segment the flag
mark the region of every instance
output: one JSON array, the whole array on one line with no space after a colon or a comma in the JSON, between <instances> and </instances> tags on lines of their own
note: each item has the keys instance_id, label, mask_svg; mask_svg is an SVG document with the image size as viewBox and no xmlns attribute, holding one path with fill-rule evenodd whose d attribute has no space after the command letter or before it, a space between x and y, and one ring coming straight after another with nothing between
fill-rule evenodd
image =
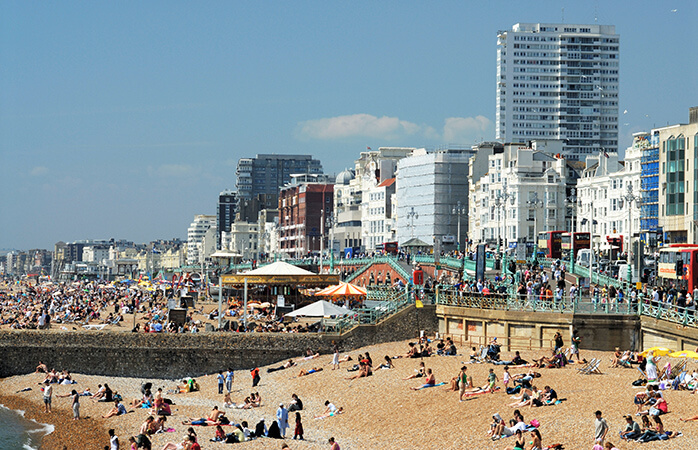
<instances>
[{"instance_id":1,"label":"flag","mask_svg":"<svg viewBox=\"0 0 698 450\"><path fill-rule=\"evenodd\" d=\"M604 156L607 158L609 158L609 154L605 151L604 152Z\"/></svg>"},{"instance_id":2,"label":"flag","mask_svg":"<svg viewBox=\"0 0 698 450\"><path fill-rule=\"evenodd\" d=\"M365 147L368 149L366 150L371 150L371 147L367 147L369 146Z\"/></svg>"},{"instance_id":3,"label":"flag","mask_svg":"<svg viewBox=\"0 0 698 450\"><path fill-rule=\"evenodd\" d=\"M415 304L416 308L423 308L424 306L421 300L420 299L416 299L416 303Z\"/></svg>"}]
</instances>

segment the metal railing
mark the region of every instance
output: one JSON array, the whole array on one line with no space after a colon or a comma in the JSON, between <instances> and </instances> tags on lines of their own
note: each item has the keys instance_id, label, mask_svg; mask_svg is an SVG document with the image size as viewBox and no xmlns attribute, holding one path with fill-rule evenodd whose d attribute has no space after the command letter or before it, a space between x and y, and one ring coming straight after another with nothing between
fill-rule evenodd
<instances>
[{"instance_id":1,"label":"metal railing","mask_svg":"<svg viewBox=\"0 0 698 450\"><path fill-rule=\"evenodd\" d=\"M578 298L574 299L567 297L557 300L541 299L537 297L501 294L490 294L486 295L440 288L436 293L435 303L439 305L479 309L528 312L543 312L569 314L609 315L636 315L674 323L685 327L698 328L698 314L695 307L690 308L680 307L665 303L658 303L641 301L637 303L611 301L601 298L582 301Z\"/></svg>"},{"instance_id":2,"label":"metal railing","mask_svg":"<svg viewBox=\"0 0 698 450\"><path fill-rule=\"evenodd\" d=\"M381 296L384 303L381 307L375 308L361 308L354 310L352 315L339 319L335 319L330 323L324 321L325 334L343 334L355 327L364 324L378 324L413 304L412 291L408 289L386 288L373 289L376 292L381 292Z\"/></svg>"}]
</instances>

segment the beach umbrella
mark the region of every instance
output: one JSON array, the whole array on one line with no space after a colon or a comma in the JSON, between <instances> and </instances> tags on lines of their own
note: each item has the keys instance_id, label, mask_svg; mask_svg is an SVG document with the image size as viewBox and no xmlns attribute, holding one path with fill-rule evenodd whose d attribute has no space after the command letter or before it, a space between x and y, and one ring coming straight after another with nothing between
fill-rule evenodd
<instances>
[{"instance_id":1,"label":"beach umbrella","mask_svg":"<svg viewBox=\"0 0 698 450\"><path fill-rule=\"evenodd\" d=\"M661 347L652 347L648 349L639 354L642 356L646 356L650 353L648 352L653 352L654 357L655 356L664 356L669 354L673 352L673 351L667 348Z\"/></svg>"},{"instance_id":2,"label":"beach umbrella","mask_svg":"<svg viewBox=\"0 0 698 450\"><path fill-rule=\"evenodd\" d=\"M675 358L687 358L698 359L698 353L694 351L686 350L688 351L679 351L668 354L667 356Z\"/></svg>"},{"instance_id":3,"label":"beach umbrella","mask_svg":"<svg viewBox=\"0 0 698 450\"><path fill-rule=\"evenodd\" d=\"M352 284L344 282L341 282L337 285L331 286L313 294L316 296L329 296L333 297L346 296L363 296L367 295L366 289Z\"/></svg>"}]
</instances>

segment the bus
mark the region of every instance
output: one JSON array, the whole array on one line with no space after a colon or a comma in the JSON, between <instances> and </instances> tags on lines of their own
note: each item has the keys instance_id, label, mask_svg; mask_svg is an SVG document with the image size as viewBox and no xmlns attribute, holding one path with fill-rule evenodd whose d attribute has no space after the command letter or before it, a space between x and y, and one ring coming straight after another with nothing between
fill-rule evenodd
<instances>
[{"instance_id":1,"label":"bus","mask_svg":"<svg viewBox=\"0 0 698 450\"><path fill-rule=\"evenodd\" d=\"M685 289L691 294L698 284L698 245L692 244L671 244L660 249L657 274L657 280L659 284L668 286L672 284L679 289ZM677 269L680 264L683 272L677 276ZM681 263L676 264L680 259Z\"/></svg>"},{"instance_id":2,"label":"bus","mask_svg":"<svg viewBox=\"0 0 698 450\"><path fill-rule=\"evenodd\" d=\"M542 253L545 258L558 259L562 257L562 247L561 249L562 236L566 231L547 231L538 233L538 250L539 254Z\"/></svg>"},{"instance_id":3,"label":"bus","mask_svg":"<svg viewBox=\"0 0 698 450\"><path fill-rule=\"evenodd\" d=\"M590 232L567 232L562 234L561 239L561 243L562 257L568 259L569 257L570 250L574 250L574 255L578 254L581 249L590 249Z\"/></svg>"},{"instance_id":4,"label":"bus","mask_svg":"<svg viewBox=\"0 0 698 450\"><path fill-rule=\"evenodd\" d=\"M398 252L398 242L385 242L376 246L376 250L380 252L380 251L384 251L385 253L392 254L397 254Z\"/></svg>"}]
</instances>

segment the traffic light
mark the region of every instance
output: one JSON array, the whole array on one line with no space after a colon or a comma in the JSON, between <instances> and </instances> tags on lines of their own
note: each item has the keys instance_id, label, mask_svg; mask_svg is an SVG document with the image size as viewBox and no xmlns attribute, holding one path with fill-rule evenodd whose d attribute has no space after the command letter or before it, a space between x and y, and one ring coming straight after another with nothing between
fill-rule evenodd
<instances>
[{"instance_id":1,"label":"traffic light","mask_svg":"<svg viewBox=\"0 0 698 450\"><path fill-rule=\"evenodd\" d=\"M679 258L676 262L676 276L678 277L682 277L683 275L683 266L684 264L682 260L680 259Z\"/></svg>"}]
</instances>

